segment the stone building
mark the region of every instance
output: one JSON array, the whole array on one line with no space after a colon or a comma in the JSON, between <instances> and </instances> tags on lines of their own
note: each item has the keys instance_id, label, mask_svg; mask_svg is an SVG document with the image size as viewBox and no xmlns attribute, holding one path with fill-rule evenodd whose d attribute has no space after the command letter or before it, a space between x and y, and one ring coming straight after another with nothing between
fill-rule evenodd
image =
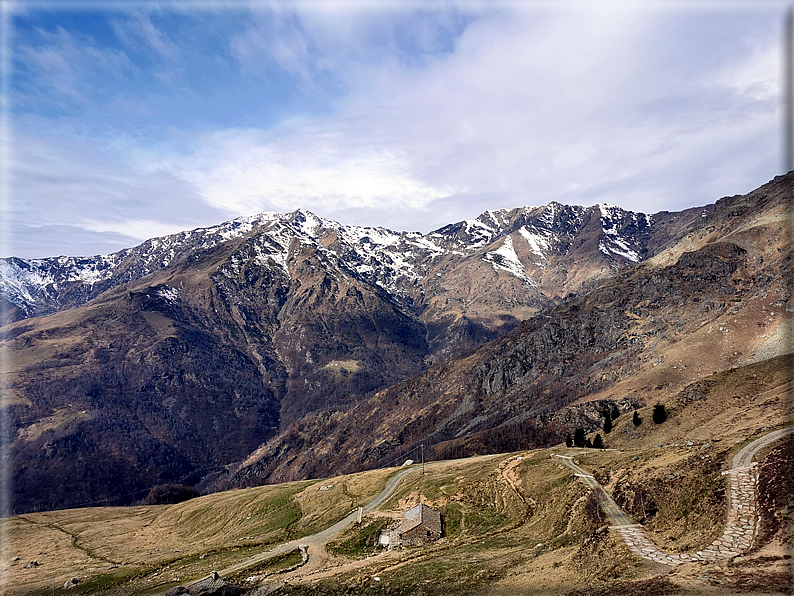
<instances>
[{"instance_id":1,"label":"stone building","mask_svg":"<svg viewBox=\"0 0 794 596\"><path fill-rule=\"evenodd\" d=\"M403 544L421 544L440 538L442 533L441 516L439 511L422 503L403 513L400 529L400 537Z\"/></svg>"}]
</instances>

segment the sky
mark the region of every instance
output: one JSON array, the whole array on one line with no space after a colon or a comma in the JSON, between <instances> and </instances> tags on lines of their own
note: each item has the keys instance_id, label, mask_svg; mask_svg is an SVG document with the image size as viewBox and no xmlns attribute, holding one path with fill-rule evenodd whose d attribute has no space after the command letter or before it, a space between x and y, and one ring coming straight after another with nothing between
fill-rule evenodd
<instances>
[{"instance_id":1,"label":"sky","mask_svg":"<svg viewBox=\"0 0 794 596\"><path fill-rule=\"evenodd\" d=\"M305 209L342 223L426 232L492 209L557 202L582 205L604 202L647 213L678 210L750 191L781 173L781 39L785 2L479 2L475 1L275 2L3 2L2 119L2 256L36 257L105 254L159 236L261 212Z\"/></svg>"}]
</instances>

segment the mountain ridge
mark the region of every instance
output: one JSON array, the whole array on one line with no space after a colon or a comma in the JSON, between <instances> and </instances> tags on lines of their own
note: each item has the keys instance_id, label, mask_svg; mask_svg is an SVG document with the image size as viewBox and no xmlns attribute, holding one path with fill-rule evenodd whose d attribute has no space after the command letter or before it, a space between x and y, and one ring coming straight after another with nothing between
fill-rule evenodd
<instances>
[{"instance_id":1,"label":"mountain ridge","mask_svg":"<svg viewBox=\"0 0 794 596\"><path fill-rule=\"evenodd\" d=\"M201 250L211 249L222 243L260 231L271 232L275 239L284 240L285 229L274 229L278 224L289 226L296 237L324 242L339 256L349 255L359 274L384 287L389 286L389 278L417 279L413 263L401 263L385 247L400 244L422 251L418 259L433 258L451 253L460 256L491 244L501 237L517 232L524 238L535 256L544 260L554 240L554 227L560 228L563 235L572 235L583 222L583 217L598 210L602 221L610 222L602 230L604 237L599 243L600 253L638 263L648 251L631 238L634 248L620 235L619 224L625 230L643 219L640 229L651 227L654 216L629 211L603 202L591 207L569 206L552 202L544 206L529 206L485 211L476 218L449 224L425 234L418 232L398 232L383 227L349 226L321 217L301 208L292 212L268 212L236 218L220 224L149 239L136 246L107 254L86 257L64 256L27 259L16 257L0 257L0 297L22 311L24 317L45 314L84 302L111 286L139 279ZM379 252L387 257L379 269L369 264ZM503 266L504 256L490 258L494 267ZM61 286L65 286L64 303L59 303ZM270 254L278 262L283 261L284 254ZM542 269L544 264L535 262Z\"/></svg>"},{"instance_id":2,"label":"mountain ridge","mask_svg":"<svg viewBox=\"0 0 794 596\"><path fill-rule=\"evenodd\" d=\"M427 244L424 234L399 234L374 228L347 228L304 212L250 218L168 238L188 238L183 246L153 238L137 248L147 259L137 261L129 255L101 282L54 287L63 307L47 315L23 318L22 306L16 305L18 319L1 328L0 341L10 357L8 416L15 471L15 499L20 511L136 495L154 482L249 483L328 473L344 458L364 467L411 446L438 419L415 417L431 406L445 412L447 429L437 435L438 450L498 449L508 444L499 433L547 443L572 424L596 425L600 406L573 403L580 398L627 409L647 398L639 385L621 396L608 394L632 373L632 336L620 310L609 314L607 306L634 294L609 280L645 276L648 304L635 308L634 316L644 319L649 345L637 370L648 378L652 359L673 359L663 351L677 332L706 342L669 300L685 300L691 321L717 321L731 305L719 296L708 300L669 292L684 283L697 287L697 266L683 267L682 255L715 243L723 248L694 254L715 271L734 269L727 287L746 293L755 276L771 290L781 262L780 213L783 195L791 192L792 176L773 181L747 196L721 199L716 205L647 217L601 206L575 209L557 205L484 213L483 220L458 222ZM517 371L502 346L543 325L552 332L545 341L551 371L545 380ZM463 382L443 379L443 370L458 370L492 351L497 373L478 377L495 391L487 395ZM382 443L362 460L365 432L378 436L378 418L392 402L408 415L381 418L384 428L400 426L402 442ZM768 326L770 338L764 340L772 356L779 352L782 315L770 293L765 317L753 321ZM453 405L434 402L444 384L464 388ZM530 400L548 401L546 411L532 406L524 418L506 415ZM513 400L497 377L530 389ZM260 470L238 464L272 448ZM314 437L327 437L322 451L300 452ZM576 310L589 313L591 333L582 335ZM627 346L622 355L604 343L614 338ZM714 365L729 366L738 356L719 356ZM635 251L640 264L609 250L628 251ZM711 273L711 291L722 286L718 273ZM623 240L629 236L643 240L636 250ZM553 242L549 241L549 221L559 228ZM532 251L550 244L543 261ZM650 388L676 382L645 380ZM768 218L766 232L752 218ZM732 234L732 248L717 239ZM582 383L564 380L566 369ZM369 408L374 419L355 418ZM428 404L403 397L413 392ZM162 265L144 275L149 262ZM655 370L674 375L667 364Z\"/></svg>"},{"instance_id":3,"label":"mountain ridge","mask_svg":"<svg viewBox=\"0 0 794 596\"><path fill-rule=\"evenodd\" d=\"M622 271L588 292L575 296L523 323L507 334L457 359L451 360L366 399L350 411L329 420L306 419L304 424L280 435L251 458L222 486L247 485L259 478L290 479L295 470L317 476L382 464L384 459L412 451L422 442L432 457L466 456L487 450L504 451L557 442L570 423L569 416L589 430L597 430L605 406L619 405L622 411L664 398L704 375L791 351L791 311L785 279L790 279L790 248L786 244L786 223L791 216L790 187L769 185L751 193L722 201L700 232L681 241L689 250L671 247L677 256ZM328 463L318 454L345 452L344 464ZM359 436L369 437L369 443L362 445ZM348 428L357 428L358 434L350 436Z\"/></svg>"}]
</instances>

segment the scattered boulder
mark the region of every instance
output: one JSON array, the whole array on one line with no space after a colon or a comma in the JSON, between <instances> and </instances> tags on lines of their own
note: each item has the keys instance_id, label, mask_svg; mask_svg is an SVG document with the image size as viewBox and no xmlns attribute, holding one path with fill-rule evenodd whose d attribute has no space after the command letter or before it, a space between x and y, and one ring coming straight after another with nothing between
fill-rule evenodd
<instances>
[{"instance_id":1,"label":"scattered boulder","mask_svg":"<svg viewBox=\"0 0 794 596\"><path fill-rule=\"evenodd\" d=\"M29 564L24 567L26 568L35 568L39 567L39 565L38 561L37 561L33 560L35 561L30 561Z\"/></svg>"},{"instance_id":2,"label":"scattered boulder","mask_svg":"<svg viewBox=\"0 0 794 596\"><path fill-rule=\"evenodd\" d=\"M251 596L268 596L280 590L286 584L282 583L275 583L271 584L266 584L256 589Z\"/></svg>"},{"instance_id":3,"label":"scattered boulder","mask_svg":"<svg viewBox=\"0 0 794 596\"><path fill-rule=\"evenodd\" d=\"M190 593L185 587L181 586L176 586L166 591L165 596L180 596L185 595Z\"/></svg>"},{"instance_id":4,"label":"scattered boulder","mask_svg":"<svg viewBox=\"0 0 794 596\"><path fill-rule=\"evenodd\" d=\"M186 592L192 596L241 596L246 592L243 588L225 581L219 575L215 570L210 576L189 586Z\"/></svg>"},{"instance_id":5,"label":"scattered boulder","mask_svg":"<svg viewBox=\"0 0 794 596\"><path fill-rule=\"evenodd\" d=\"M79 584L79 579L75 577L74 577L69 580L65 582L63 586L65 590L66 589L71 589L75 587Z\"/></svg>"}]
</instances>

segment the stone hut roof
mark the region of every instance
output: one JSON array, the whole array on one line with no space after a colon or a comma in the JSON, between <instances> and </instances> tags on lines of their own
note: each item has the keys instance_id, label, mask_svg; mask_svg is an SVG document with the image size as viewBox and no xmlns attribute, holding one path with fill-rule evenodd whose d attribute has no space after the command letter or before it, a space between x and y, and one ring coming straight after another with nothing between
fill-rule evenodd
<instances>
[{"instance_id":1,"label":"stone hut roof","mask_svg":"<svg viewBox=\"0 0 794 596\"><path fill-rule=\"evenodd\" d=\"M421 525L440 534L441 532L441 517L439 511L423 503L421 503L403 513L400 532L405 533Z\"/></svg>"}]
</instances>

